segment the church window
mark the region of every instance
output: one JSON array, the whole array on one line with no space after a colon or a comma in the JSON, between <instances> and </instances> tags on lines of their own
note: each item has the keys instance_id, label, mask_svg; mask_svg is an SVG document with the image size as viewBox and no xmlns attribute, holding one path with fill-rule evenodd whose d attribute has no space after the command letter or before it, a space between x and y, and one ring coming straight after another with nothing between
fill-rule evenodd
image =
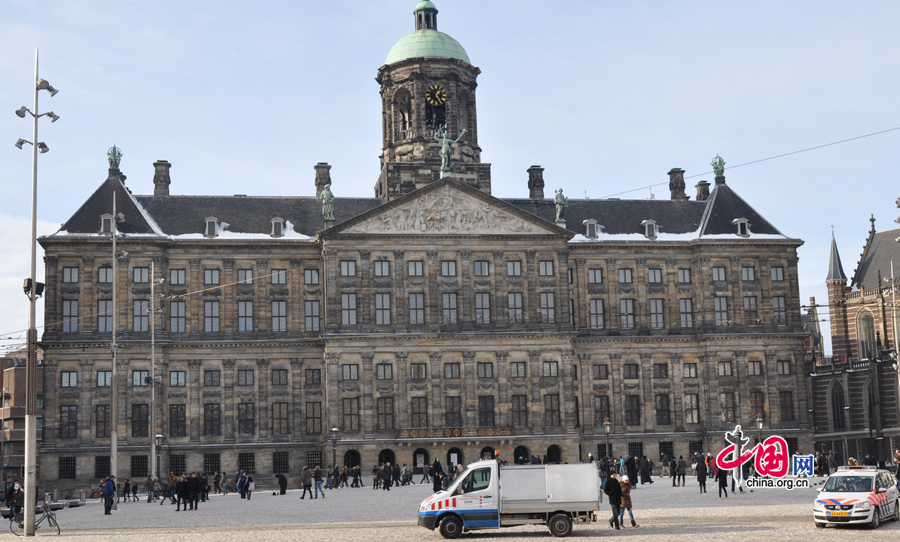
<instances>
[{"instance_id":1,"label":"church window","mask_svg":"<svg viewBox=\"0 0 900 542\"><path fill-rule=\"evenodd\" d=\"M838 383L836 381L831 393L831 408L834 430L837 431L845 429L844 398L844 394L843 387Z\"/></svg>"},{"instance_id":2,"label":"church window","mask_svg":"<svg viewBox=\"0 0 900 542\"><path fill-rule=\"evenodd\" d=\"M874 359L876 354L874 319L872 313L866 310L860 312L857 323L858 346L860 359Z\"/></svg>"}]
</instances>

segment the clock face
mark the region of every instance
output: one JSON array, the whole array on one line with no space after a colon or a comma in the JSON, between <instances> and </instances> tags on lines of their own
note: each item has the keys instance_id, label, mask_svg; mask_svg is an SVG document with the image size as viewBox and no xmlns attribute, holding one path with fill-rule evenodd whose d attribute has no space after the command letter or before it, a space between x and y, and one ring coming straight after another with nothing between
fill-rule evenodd
<instances>
[{"instance_id":1,"label":"clock face","mask_svg":"<svg viewBox=\"0 0 900 542\"><path fill-rule=\"evenodd\" d=\"M434 106L439 106L444 104L447 99L447 92L440 84L433 84L426 89L425 97L427 102Z\"/></svg>"}]
</instances>

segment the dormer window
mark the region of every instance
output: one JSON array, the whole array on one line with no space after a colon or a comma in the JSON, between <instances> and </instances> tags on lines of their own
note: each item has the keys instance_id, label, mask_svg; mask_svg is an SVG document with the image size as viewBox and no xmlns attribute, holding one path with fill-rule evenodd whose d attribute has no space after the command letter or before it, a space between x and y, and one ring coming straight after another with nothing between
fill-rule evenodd
<instances>
[{"instance_id":1,"label":"dormer window","mask_svg":"<svg viewBox=\"0 0 900 542\"><path fill-rule=\"evenodd\" d=\"M657 235L657 226L655 220L644 220L641 225L644 229L644 235L649 239L656 239Z\"/></svg>"},{"instance_id":2,"label":"dormer window","mask_svg":"<svg viewBox=\"0 0 900 542\"><path fill-rule=\"evenodd\" d=\"M219 221L214 217L207 217L205 221L205 231L204 235L208 238L213 238L217 237L217 233L218 225Z\"/></svg>"},{"instance_id":3,"label":"dormer window","mask_svg":"<svg viewBox=\"0 0 900 542\"><path fill-rule=\"evenodd\" d=\"M589 219L584 221L585 231L585 236L590 239L598 239L597 221L593 219Z\"/></svg>"},{"instance_id":4,"label":"dormer window","mask_svg":"<svg viewBox=\"0 0 900 542\"><path fill-rule=\"evenodd\" d=\"M101 217L101 228L100 233L111 234L113 230L113 216L109 214L102 214Z\"/></svg>"},{"instance_id":5,"label":"dormer window","mask_svg":"<svg viewBox=\"0 0 900 542\"><path fill-rule=\"evenodd\" d=\"M743 237L749 237L749 233L748 220L744 218L739 218L732 221L735 226L737 235Z\"/></svg>"},{"instance_id":6,"label":"dormer window","mask_svg":"<svg viewBox=\"0 0 900 542\"><path fill-rule=\"evenodd\" d=\"M271 220L272 228L271 233L272 237L282 237L284 234L284 219L277 217Z\"/></svg>"}]
</instances>

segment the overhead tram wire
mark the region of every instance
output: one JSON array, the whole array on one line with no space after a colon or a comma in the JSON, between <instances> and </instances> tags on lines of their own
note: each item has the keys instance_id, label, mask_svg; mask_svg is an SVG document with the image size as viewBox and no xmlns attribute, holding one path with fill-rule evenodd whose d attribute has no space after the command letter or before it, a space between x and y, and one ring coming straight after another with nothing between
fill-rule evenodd
<instances>
[{"instance_id":1,"label":"overhead tram wire","mask_svg":"<svg viewBox=\"0 0 900 542\"><path fill-rule=\"evenodd\" d=\"M785 153L740 164L729 166L729 170L745 166L785 157L823 148L853 141L887 133L900 130L900 126L889 129L853 137L837 141ZM667 182L662 182L609 195L600 199L605 199L660 186L667 185ZM690 179L712 174L712 170L702 173L684 177Z\"/></svg>"}]
</instances>

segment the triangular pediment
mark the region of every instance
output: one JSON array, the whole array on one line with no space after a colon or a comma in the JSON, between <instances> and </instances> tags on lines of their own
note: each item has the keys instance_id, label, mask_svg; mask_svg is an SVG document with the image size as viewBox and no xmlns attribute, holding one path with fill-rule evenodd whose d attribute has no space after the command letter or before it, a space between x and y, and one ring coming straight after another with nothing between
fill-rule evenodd
<instances>
[{"instance_id":1,"label":"triangular pediment","mask_svg":"<svg viewBox=\"0 0 900 542\"><path fill-rule=\"evenodd\" d=\"M571 235L566 230L508 204L456 181L445 179L405 196L391 203L379 207L349 223L337 227L341 232L350 234L447 235Z\"/></svg>"}]
</instances>

